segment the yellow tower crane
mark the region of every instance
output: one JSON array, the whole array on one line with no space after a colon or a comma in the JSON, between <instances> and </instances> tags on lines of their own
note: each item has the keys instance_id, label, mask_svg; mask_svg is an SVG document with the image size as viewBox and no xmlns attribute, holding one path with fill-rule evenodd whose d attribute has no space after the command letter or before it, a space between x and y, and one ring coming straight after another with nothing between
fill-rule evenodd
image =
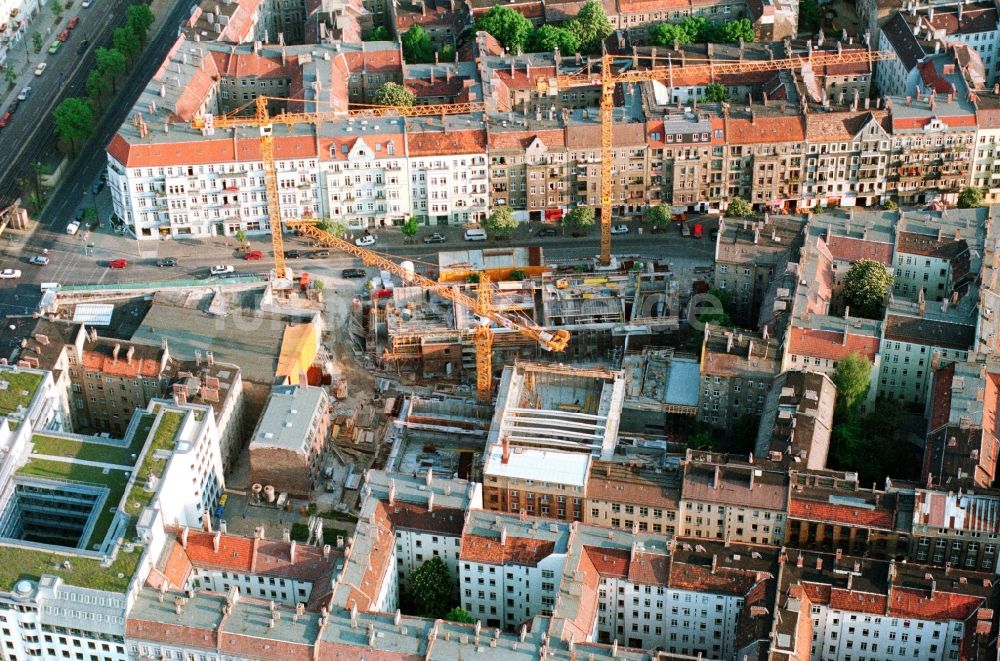
<instances>
[{"instance_id":1,"label":"yellow tower crane","mask_svg":"<svg viewBox=\"0 0 1000 661\"><path fill-rule=\"evenodd\" d=\"M489 277L480 273L476 299L467 295L451 284L440 283L408 269L382 255L358 246L351 242L320 229L313 221L301 220L286 220L285 225L291 229L296 229L318 242L354 256L369 266L374 266L398 276L404 283L418 285L475 313L480 321L474 332L477 372L477 393L481 402L490 402L492 390L492 349L494 333L490 324L510 329L536 341L546 350L556 352L564 351L571 335L566 329L548 330L535 326L526 320L512 318L497 311L492 302Z\"/></svg>"},{"instance_id":2,"label":"yellow tower crane","mask_svg":"<svg viewBox=\"0 0 1000 661\"><path fill-rule=\"evenodd\" d=\"M891 52L854 50L840 53L813 52L806 55L770 60L742 60L729 62L693 61L687 58L676 64L669 56L660 58L668 64L644 69L614 70L616 56L603 54L599 75L583 74L571 74L539 79L537 83L538 92L554 95L563 90L578 87L600 87L601 156L600 179L600 225L601 231L600 262L604 267L611 264L611 241L613 190L613 145L612 132L613 124L614 92L618 84L670 79L674 73L683 74L686 78L703 77L706 83L714 81L718 75L796 69L804 65L816 67L838 64L864 63L895 58ZM618 60L632 60L626 56Z\"/></svg>"}]
</instances>

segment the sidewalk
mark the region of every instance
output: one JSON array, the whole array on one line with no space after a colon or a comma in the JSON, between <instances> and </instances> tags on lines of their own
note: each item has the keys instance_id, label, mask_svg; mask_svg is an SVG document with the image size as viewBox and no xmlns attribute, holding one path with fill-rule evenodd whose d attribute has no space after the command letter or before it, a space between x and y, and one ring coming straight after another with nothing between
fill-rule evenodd
<instances>
[{"instance_id":1,"label":"sidewalk","mask_svg":"<svg viewBox=\"0 0 1000 661\"><path fill-rule=\"evenodd\" d=\"M38 13L26 26L24 38L19 42L12 44L7 56L7 65L18 73L18 79L14 87L10 89L5 79L0 78L0 89L2 93L0 100L0 111L4 112L23 87L30 84L34 78L33 69L48 56L47 49L59 33L80 8L81 0L73 0L72 5L64 9L57 27L55 13L49 3L41 5ZM33 48L33 36L37 32L43 36L43 49L36 55Z\"/></svg>"}]
</instances>

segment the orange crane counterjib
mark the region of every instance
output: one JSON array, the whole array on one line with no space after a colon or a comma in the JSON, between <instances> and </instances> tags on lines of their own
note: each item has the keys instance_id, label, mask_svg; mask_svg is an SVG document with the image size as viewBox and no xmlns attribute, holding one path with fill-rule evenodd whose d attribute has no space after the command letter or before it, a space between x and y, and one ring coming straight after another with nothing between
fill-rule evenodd
<instances>
[{"instance_id":1,"label":"orange crane counterjib","mask_svg":"<svg viewBox=\"0 0 1000 661\"><path fill-rule=\"evenodd\" d=\"M320 242L354 256L367 265L377 267L395 274L405 282L418 285L435 293L489 320L500 327L508 328L535 340L546 350L556 352L564 351L570 338L570 332L564 329L546 330L506 316L491 308L483 310L478 300L461 292L453 285L440 283L417 273L410 272L397 263L372 251L359 247L348 241L318 228L313 222L301 220L290 220L285 223L289 229L296 229Z\"/></svg>"}]
</instances>

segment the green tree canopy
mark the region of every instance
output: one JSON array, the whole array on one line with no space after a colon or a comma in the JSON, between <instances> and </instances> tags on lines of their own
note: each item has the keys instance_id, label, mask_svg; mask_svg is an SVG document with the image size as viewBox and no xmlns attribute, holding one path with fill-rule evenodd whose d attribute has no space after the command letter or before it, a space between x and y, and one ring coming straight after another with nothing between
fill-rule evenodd
<instances>
[{"instance_id":1,"label":"green tree canopy","mask_svg":"<svg viewBox=\"0 0 1000 661\"><path fill-rule=\"evenodd\" d=\"M390 36L386 27L379 25L381 26L377 26L365 35L363 37L363 41L384 41L389 40Z\"/></svg>"},{"instance_id":2,"label":"green tree canopy","mask_svg":"<svg viewBox=\"0 0 1000 661\"><path fill-rule=\"evenodd\" d=\"M729 312L731 308L731 299L729 293L725 290L717 288L712 288L707 294L707 300L698 306L697 319L702 325L710 323L730 328L733 324Z\"/></svg>"},{"instance_id":3,"label":"green tree canopy","mask_svg":"<svg viewBox=\"0 0 1000 661\"><path fill-rule=\"evenodd\" d=\"M440 618L450 611L453 600L454 586L447 566L439 556L434 556L412 571L406 581L406 592L408 599L419 616L433 618Z\"/></svg>"},{"instance_id":4,"label":"green tree canopy","mask_svg":"<svg viewBox=\"0 0 1000 661\"><path fill-rule=\"evenodd\" d=\"M489 215L483 223L483 228L492 239L505 239L510 237L516 229L518 224L513 215L511 209L507 206L497 206Z\"/></svg>"},{"instance_id":5,"label":"green tree canopy","mask_svg":"<svg viewBox=\"0 0 1000 661\"><path fill-rule=\"evenodd\" d=\"M610 21L601 3L597 0L588 0L580 9L575 18L567 22L564 27L575 34L579 42L581 51L589 53L599 52L603 40L613 32Z\"/></svg>"},{"instance_id":6,"label":"green tree canopy","mask_svg":"<svg viewBox=\"0 0 1000 661\"><path fill-rule=\"evenodd\" d=\"M96 68L102 75L108 79L112 87L112 92L116 92L116 79L126 71L126 60L125 56L122 52L115 49L98 48L95 53L96 63Z\"/></svg>"},{"instance_id":7,"label":"green tree canopy","mask_svg":"<svg viewBox=\"0 0 1000 661\"><path fill-rule=\"evenodd\" d=\"M247 235L244 229L238 228L234 234L234 238L239 242L241 246L246 245L247 241Z\"/></svg>"},{"instance_id":8,"label":"green tree canopy","mask_svg":"<svg viewBox=\"0 0 1000 661\"><path fill-rule=\"evenodd\" d=\"M443 619L455 622L472 624L476 622L475 618L461 607L457 606L446 613Z\"/></svg>"},{"instance_id":9,"label":"green tree canopy","mask_svg":"<svg viewBox=\"0 0 1000 661\"><path fill-rule=\"evenodd\" d=\"M883 210L889 211L893 211L898 210L898 206L896 202L890 199L884 202L881 206Z\"/></svg>"},{"instance_id":10,"label":"green tree canopy","mask_svg":"<svg viewBox=\"0 0 1000 661\"><path fill-rule=\"evenodd\" d=\"M873 319L880 319L882 315L882 309L886 294L893 282L893 278L882 263L871 259L863 259L854 263L846 274L842 293L845 305L849 306L851 315Z\"/></svg>"},{"instance_id":11,"label":"green tree canopy","mask_svg":"<svg viewBox=\"0 0 1000 661\"><path fill-rule=\"evenodd\" d=\"M32 37L32 42L34 51L36 54L40 52L43 46L43 38L41 34L37 32L35 32Z\"/></svg>"},{"instance_id":12,"label":"green tree canopy","mask_svg":"<svg viewBox=\"0 0 1000 661\"><path fill-rule=\"evenodd\" d=\"M589 206L580 206L571 210L560 219L561 224L573 232L584 232L589 230L595 223L596 217L594 208Z\"/></svg>"},{"instance_id":13,"label":"green tree canopy","mask_svg":"<svg viewBox=\"0 0 1000 661\"><path fill-rule=\"evenodd\" d=\"M423 27L418 25L414 25L402 35L401 42L405 61L409 64L430 63L434 61L435 47L430 37Z\"/></svg>"},{"instance_id":14,"label":"green tree canopy","mask_svg":"<svg viewBox=\"0 0 1000 661\"><path fill-rule=\"evenodd\" d=\"M837 388L837 405L845 411L852 410L862 401L870 386L871 363L857 352L851 352L838 363L832 379Z\"/></svg>"},{"instance_id":15,"label":"green tree canopy","mask_svg":"<svg viewBox=\"0 0 1000 661\"><path fill-rule=\"evenodd\" d=\"M110 88L110 83L98 70L92 69L88 74L85 84L85 88L87 93L90 98L96 101L100 101L105 92Z\"/></svg>"},{"instance_id":16,"label":"green tree canopy","mask_svg":"<svg viewBox=\"0 0 1000 661\"><path fill-rule=\"evenodd\" d=\"M138 37L141 43L145 43L146 37L154 22L155 17L152 11L148 5L143 3L129 5L126 10L126 27Z\"/></svg>"},{"instance_id":17,"label":"green tree canopy","mask_svg":"<svg viewBox=\"0 0 1000 661\"><path fill-rule=\"evenodd\" d=\"M821 25L821 14L817 0L800 0L799 7L799 11L798 28L800 32L806 32L810 34L815 34L819 29Z\"/></svg>"},{"instance_id":18,"label":"green tree canopy","mask_svg":"<svg viewBox=\"0 0 1000 661\"><path fill-rule=\"evenodd\" d=\"M134 32L125 27L115 28L113 35L113 48L121 52L130 61L134 61L135 57L141 52L141 46L139 38Z\"/></svg>"},{"instance_id":19,"label":"green tree canopy","mask_svg":"<svg viewBox=\"0 0 1000 661\"><path fill-rule=\"evenodd\" d=\"M342 223L336 221L330 218L322 218L316 223L316 227L321 230L338 237L343 237L346 232L346 226Z\"/></svg>"},{"instance_id":20,"label":"green tree canopy","mask_svg":"<svg viewBox=\"0 0 1000 661\"><path fill-rule=\"evenodd\" d=\"M53 119L55 126L55 133L60 140L70 143L72 150L76 151L77 143L85 140L93 133L94 125L93 109L89 102L85 99L77 97L67 97L53 109Z\"/></svg>"},{"instance_id":21,"label":"green tree canopy","mask_svg":"<svg viewBox=\"0 0 1000 661\"><path fill-rule=\"evenodd\" d=\"M420 226L416 218L410 215L401 227L401 231L406 238L410 239L415 236L419 231Z\"/></svg>"},{"instance_id":22,"label":"green tree canopy","mask_svg":"<svg viewBox=\"0 0 1000 661\"><path fill-rule=\"evenodd\" d=\"M517 11L505 6L496 5L476 20L476 29L486 31L500 42L510 53L523 52L532 33L533 27L529 20Z\"/></svg>"},{"instance_id":23,"label":"green tree canopy","mask_svg":"<svg viewBox=\"0 0 1000 661\"><path fill-rule=\"evenodd\" d=\"M373 99L375 104L380 105L401 106L408 107L413 106L416 102L416 96L402 85L390 81L383 84L377 91Z\"/></svg>"},{"instance_id":24,"label":"green tree canopy","mask_svg":"<svg viewBox=\"0 0 1000 661\"><path fill-rule=\"evenodd\" d=\"M729 89L724 85L717 83L711 83L705 87L705 100L709 102L721 102L728 101L730 97Z\"/></svg>"},{"instance_id":25,"label":"green tree canopy","mask_svg":"<svg viewBox=\"0 0 1000 661\"><path fill-rule=\"evenodd\" d=\"M668 227L672 219L672 214L669 207L664 204L659 204L654 206L650 206L646 208L643 214L644 220L650 224L655 229L662 229Z\"/></svg>"},{"instance_id":26,"label":"green tree canopy","mask_svg":"<svg viewBox=\"0 0 1000 661\"><path fill-rule=\"evenodd\" d=\"M531 52L548 52L558 49L560 53L568 54L575 53L579 50L580 44L576 34L564 28L546 24L533 31L530 37L527 50Z\"/></svg>"},{"instance_id":27,"label":"green tree canopy","mask_svg":"<svg viewBox=\"0 0 1000 661\"><path fill-rule=\"evenodd\" d=\"M18 78L17 70L12 66L8 66L7 70L4 75L7 82L11 88L15 85Z\"/></svg>"},{"instance_id":28,"label":"green tree canopy","mask_svg":"<svg viewBox=\"0 0 1000 661\"><path fill-rule=\"evenodd\" d=\"M651 25L648 30L650 41L655 45L670 48L687 45L694 41L692 35L688 33L683 24L666 22L665 21Z\"/></svg>"},{"instance_id":29,"label":"green tree canopy","mask_svg":"<svg viewBox=\"0 0 1000 661\"><path fill-rule=\"evenodd\" d=\"M748 18L741 18L741 19L726 22L722 27L721 32L721 42L730 43L737 43L742 40L745 43L753 42L755 36L751 22Z\"/></svg>"},{"instance_id":30,"label":"green tree canopy","mask_svg":"<svg viewBox=\"0 0 1000 661\"><path fill-rule=\"evenodd\" d=\"M753 209L751 204L746 200L740 197L733 197L726 209L726 217L741 218L751 216L753 213Z\"/></svg>"},{"instance_id":31,"label":"green tree canopy","mask_svg":"<svg viewBox=\"0 0 1000 661\"><path fill-rule=\"evenodd\" d=\"M958 206L961 208L975 208L981 206L983 198L981 190L973 187L966 187L961 192L958 199Z\"/></svg>"}]
</instances>

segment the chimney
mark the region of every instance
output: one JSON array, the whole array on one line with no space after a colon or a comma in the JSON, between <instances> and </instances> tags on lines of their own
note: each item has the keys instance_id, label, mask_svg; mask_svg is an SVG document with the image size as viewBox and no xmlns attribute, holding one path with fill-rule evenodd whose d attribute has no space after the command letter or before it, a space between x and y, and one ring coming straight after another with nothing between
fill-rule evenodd
<instances>
[{"instance_id":1,"label":"chimney","mask_svg":"<svg viewBox=\"0 0 1000 661\"><path fill-rule=\"evenodd\" d=\"M286 543L290 543L291 541L290 534L290 530L287 528L283 528L282 531L282 541Z\"/></svg>"},{"instance_id":2,"label":"chimney","mask_svg":"<svg viewBox=\"0 0 1000 661\"><path fill-rule=\"evenodd\" d=\"M214 553L218 553L219 551L221 539L221 532L216 532L213 536L213 549Z\"/></svg>"},{"instance_id":3,"label":"chimney","mask_svg":"<svg viewBox=\"0 0 1000 661\"><path fill-rule=\"evenodd\" d=\"M396 493L396 484L394 478L390 480L390 486L388 496L388 502L390 506L394 504Z\"/></svg>"},{"instance_id":4,"label":"chimney","mask_svg":"<svg viewBox=\"0 0 1000 661\"><path fill-rule=\"evenodd\" d=\"M291 540L289 547L289 563L295 563L297 541Z\"/></svg>"},{"instance_id":5,"label":"chimney","mask_svg":"<svg viewBox=\"0 0 1000 661\"><path fill-rule=\"evenodd\" d=\"M843 334L842 341L842 346L846 346L848 339L848 329L845 327Z\"/></svg>"},{"instance_id":6,"label":"chimney","mask_svg":"<svg viewBox=\"0 0 1000 661\"><path fill-rule=\"evenodd\" d=\"M846 588L848 592L852 592L854 574L853 573L849 573L847 577L847 584Z\"/></svg>"},{"instance_id":7,"label":"chimney","mask_svg":"<svg viewBox=\"0 0 1000 661\"><path fill-rule=\"evenodd\" d=\"M823 561L822 557L817 557L816 560L815 567L816 571L822 571L823 567Z\"/></svg>"},{"instance_id":8,"label":"chimney","mask_svg":"<svg viewBox=\"0 0 1000 661\"><path fill-rule=\"evenodd\" d=\"M732 351L733 341L733 334L731 331L727 333L727 348L726 350L728 354Z\"/></svg>"},{"instance_id":9,"label":"chimney","mask_svg":"<svg viewBox=\"0 0 1000 661\"><path fill-rule=\"evenodd\" d=\"M720 468L717 464L714 469L713 488L718 490L720 481Z\"/></svg>"},{"instance_id":10,"label":"chimney","mask_svg":"<svg viewBox=\"0 0 1000 661\"><path fill-rule=\"evenodd\" d=\"M213 366L214 364L214 356L213 352L209 351L207 352L206 353L206 358L208 366Z\"/></svg>"},{"instance_id":11,"label":"chimney","mask_svg":"<svg viewBox=\"0 0 1000 661\"><path fill-rule=\"evenodd\" d=\"M429 494L427 506L428 512L433 512L434 498L434 494L433 492Z\"/></svg>"},{"instance_id":12,"label":"chimney","mask_svg":"<svg viewBox=\"0 0 1000 661\"><path fill-rule=\"evenodd\" d=\"M112 358L113 362L117 362L120 350L120 344L116 343L114 346L112 353Z\"/></svg>"},{"instance_id":13,"label":"chimney","mask_svg":"<svg viewBox=\"0 0 1000 661\"><path fill-rule=\"evenodd\" d=\"M713 554L712 558L711 571L712 574L715 574L717 567L717 554Z\"/></svg>"},{"instance_id":14,"label":"chimney","mask_svg":"<svg viewBox=\"0 0 1000 661\"><path fill-rule=\"evenodd\" d=\"M500 537L500 542L501 546L505 546L506 545L507 537L507 530L505 525L501 530Z\"/></svg>"},{"instance_id":15,"label":"chimney","mask_svg":"<svg viewBox=\"0 0 1000 661\"><path fill-rule=\"evenodd\" d=\"M804 562L804 557L801 552L800 552L797 557L796 562L796 567L799 568L803 568Z\"/></svg>"},{"instance_id":16,"label":"chimney","mask_svg":"<svg viewBox=\"0 0 1000 661\"><path fill-rule=\"evenodd\" d=\"M220 520L219 525L219 532L222 534L227 534L227 524L226 520Z\"/></svg>"},{"instance_id":17,"label":"chimney","mask_svg":"<svg viewBox=\"0 0 1000 661\"><path fill-rule=\"evenodd\" d=\"M126 353L127 364L132 365L135 349L134 351L134 346L130 346Z\"/></svg>"},{"instance_id":18,"label":"chimney","mask_svg":"<svg viewBox=\"0 0 1000 661\"><path fill-rule=\"evenodd\" d=\"M433 473L431 468L428 468L426 475L426 479L425 482L426 486L430 487L432 484L433 477Z\"/></svg>"},{"instance_id":19,"label":"chimney","mask_svg":"<svg viewBox=\"0 0 1000 661\"><path fill-rule=\"evenodd\" d=\"M502 464L508 464L510 456L510 450L509 439L506 434L502 440Z\"/></svg>"},{"instance_id":20,"label":"chimney","mask_svg":"<svg viewBox=\"0 0 1000 661\"><path fill-rule=\"evenodd\" d=\"M841 548L837 548L835 552L835 558L838 562L839 561L843 558L843 551Z\"/></svg>"},{"instance_id":21,"label":"chimney","mask_svg":"<svg viewBox=\"0 0 1000 661\"><path fill-rule=\"evenodd\" d=\"M211 533L213 531L211 519L211 514L208 512L204 512L202 516L202 529L207 532Z\"/></svg>"},{"instance_id":22,"label":"chimney","mask_svg":"<svg viewBox=\"0 0 1000 661\"><path fill-rule=\"evenodd\" d=\"M189 530L187 526L183 526L181 533L181 542L182 548L187 548L187 544L188 540Z\"/></svg>"}]
</instances>

